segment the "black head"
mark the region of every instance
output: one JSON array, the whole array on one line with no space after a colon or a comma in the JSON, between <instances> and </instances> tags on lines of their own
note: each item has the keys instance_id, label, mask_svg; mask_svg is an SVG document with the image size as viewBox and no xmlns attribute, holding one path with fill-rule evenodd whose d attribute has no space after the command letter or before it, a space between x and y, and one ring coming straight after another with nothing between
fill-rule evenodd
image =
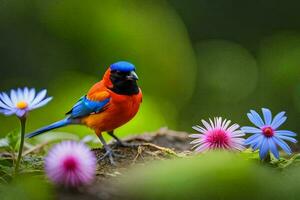
<instances>
[{"instance_id":1,"label":"black head","mask_svg":"<svg viewBox=\"0 0 300 200\"><path fill-rule=\"evenodd\" d=\"M129 62L121 61L111 65L110 68L111 72L110 73L110 79L113 85L113 89L112 87L111 90L118 94L127 95L132 95L137 94L139 93L139 89L137 83L138 77L135 71L135 66Z\"/></svg>"}]
</instances>

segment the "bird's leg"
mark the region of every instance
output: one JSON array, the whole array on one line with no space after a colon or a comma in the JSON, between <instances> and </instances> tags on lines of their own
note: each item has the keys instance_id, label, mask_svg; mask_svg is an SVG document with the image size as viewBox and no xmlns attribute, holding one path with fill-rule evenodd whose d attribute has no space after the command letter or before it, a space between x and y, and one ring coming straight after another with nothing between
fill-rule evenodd
<instances>
[{"instance_id":1,"label":"bird's leg","mask_svg":"<svg viewBox=\"0 0 300 200\"><path fill-rule=\"evenodd\" d=\"M114 131L111 131L107 132L107 133L116 140L118 146L124 146L122 141L116 136L114 135Z\"/></svg>"},{"instance_id":2,"label":"bird's leg","mask_svg":"<svg viewBox=\"0 0 300 200\"><path fill-rule=\"evenodd\" d=\"M115 134L114 136L114 131L111 131L107 132L107 133L116 140L118 146L125 147L138 147L139 145L140 144L130 143L122 142Z\"/></svg>"},{"instance_id":3,"label":"bird's leg","mask_svg":"<svg viewBox=\"0 0 300 200\"><path fill-rule=\"evenodd\" d=\"M108 157L111 164L115 166L116 165L114 160L113 157L122 157L122 155L119 155L113 152L113 150L108 146L103 137L102 134L99 134L98 137L103 145L105 150L106 151L104 155L98 159L98 161L102 161L103 160L107 157Z\"/></svg>"}]
</instances>

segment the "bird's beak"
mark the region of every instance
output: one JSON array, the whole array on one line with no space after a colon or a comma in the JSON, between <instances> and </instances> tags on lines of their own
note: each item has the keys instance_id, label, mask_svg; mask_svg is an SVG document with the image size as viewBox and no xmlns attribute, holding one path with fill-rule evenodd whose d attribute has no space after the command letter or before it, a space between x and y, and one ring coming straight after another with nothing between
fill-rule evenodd
<instances>
[{"instance_id":1,"label":"bird's beak","mask_svg":"<svg viewBox=\"0 0 300 200\"><path fill-rule=\"evenodd\" d=\"M131 71L129 75L126 77L128 81L129 80L138 80L138 77L135 71Z\"/></svg>"}]
</instances>

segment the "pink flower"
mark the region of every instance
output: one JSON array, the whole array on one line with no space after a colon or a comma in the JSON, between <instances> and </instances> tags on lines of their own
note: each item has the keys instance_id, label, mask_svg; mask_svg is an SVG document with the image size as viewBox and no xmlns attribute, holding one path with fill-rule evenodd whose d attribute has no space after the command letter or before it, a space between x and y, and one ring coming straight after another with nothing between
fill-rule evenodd
<instances>
[{"instance_id":1,"label":"pink flower","mask_svg":"<svg viewBox=\"0 0 300 200\"><path fill-rule=\"evenodd\" d=\"M94 179L96 168L96 158L92 151L86 146L82 143L77 142L73 141L66 141L61 143L54 146L49 152L45 160L45 167L46 173L50 180L57 184L65 185L67 187L74 187L91 183Z\"/></svg>"},{"instance_id":2,"label":"pink flower","mask_svg":"<svg viewBox=\"0 0 300 200\"><path fill-rule=\"evenodd\" d=\"M195 138L191 143L196 145L194 147L196 152L202 152L211 149L218 149L237 150L242 151L245 147L243 146L245 138L240 138L245 135L239 128L239 124L234 124L229 127L231 121L224 119L223 122L221 117L214 118L214 122L209 118L210 123L209 123L202 119L203 127L197 125L192 128L202 134L192 134L188 137Z\"/></svg>"}]
</instances>

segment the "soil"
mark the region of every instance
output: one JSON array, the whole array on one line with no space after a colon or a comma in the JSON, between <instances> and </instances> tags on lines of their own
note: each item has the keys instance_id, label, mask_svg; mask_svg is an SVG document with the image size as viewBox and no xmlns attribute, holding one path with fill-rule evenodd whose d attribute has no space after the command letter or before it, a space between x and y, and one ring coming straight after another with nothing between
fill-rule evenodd
<instances>
[{"instance_id":1,"label":"soil","mask_svg":"<svg viewBox=\"0 0 300 200\"><path fill-rule=\"evenodd\" d=\"M188 133L169 130L167 128L163 128L153 133L147 133L123 139L123 141L129 144L139 144L135 147L121 147L116 145L115 143L111 143L110 146L114 152L121 156L115 158L116 165L112 166L107 158L99 163L97 169L97 174L95 182L91 185L73 190L61 188L57 188L57 199L66 200L104 200L119 199L120 195L113 185L113 182L120 178L125 171L136 165L144 165L154 160L172 159L173 158L185 156L192 153L189 151L192 146L188 143L191 141L188 137ZM93 149L98 158L104 155L105 151L104 149Z\"/></svg>"}]
</instances>

